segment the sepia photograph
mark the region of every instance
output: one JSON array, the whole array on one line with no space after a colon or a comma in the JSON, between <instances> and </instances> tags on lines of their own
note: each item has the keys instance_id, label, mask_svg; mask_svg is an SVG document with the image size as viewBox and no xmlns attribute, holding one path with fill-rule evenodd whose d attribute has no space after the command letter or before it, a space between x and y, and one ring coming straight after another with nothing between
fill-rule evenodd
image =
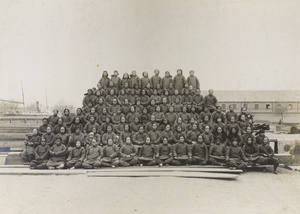
<instances>
[{"instance_id":1,"label":"sepia photograph","mask_svg":"<svg viewBox=\"0 0 300 214\"><path fill-rule=\"evenodd\" d=\"M299 214L300 207L300 0L62 0L0 0L0 214L103 214L195 214L239 214L276 214Z\"/></svg>"}]
</instances>

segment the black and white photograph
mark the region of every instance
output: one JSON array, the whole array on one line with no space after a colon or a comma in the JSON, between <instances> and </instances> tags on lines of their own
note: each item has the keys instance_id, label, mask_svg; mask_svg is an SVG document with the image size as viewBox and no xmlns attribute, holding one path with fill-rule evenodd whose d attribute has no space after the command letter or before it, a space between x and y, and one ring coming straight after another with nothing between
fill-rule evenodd
<instances>
[{"instance_id":1,"label":"black and white photograph","mask_svg":"<svg viewBox=\"0 0 300 214\"><path fill-rule=\"evenodd\" d=\"M295 214L300 212L300 0L26 0L0 0L0 213L7 214L124 214L219 214L276 214Z\"/></svg>"}]
</instances>

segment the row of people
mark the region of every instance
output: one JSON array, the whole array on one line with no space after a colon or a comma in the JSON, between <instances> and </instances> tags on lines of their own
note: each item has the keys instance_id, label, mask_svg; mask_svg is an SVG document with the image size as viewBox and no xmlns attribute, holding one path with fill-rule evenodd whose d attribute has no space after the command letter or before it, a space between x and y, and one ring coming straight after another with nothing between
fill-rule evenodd
<instances>
[{"instance_id":1,"label":"row of people","mask_svg":"<svg viewBox=\"0 0 300 214\"><path fill-rule=\"evenodd\" d=\"M103 148L98 145L94 138L91 143L87 148L83 147L81 142L77 141L74 148L72 148L68 154L67 149L60 137L56 137L55 144L51 147L46 144L46 140L42 137L41 144L34 151L35 159L31 161L30 168L35 169L61 169L65 168L72 169L82 168L89 169L104 167L115 167L120 166L125 167L137 165L143 166L166 165L205 165L210 164L224 166L228 166L232 169L240 169L245 170L247 165L270 164L274 164L274 173L278 173L276 170L279 164L279 160L274 156L274 152L269 143L269 139L266 137L263 138L263 144L259 147L253 142L251 137L247 138L247 142L242 148L238 146L238 139L233 139L232 144L228 147L221 143L221 139L217 138L214 144L209 147L206 146L202 135L198 136L196 141L191 145L187 144L185 137L183 135L179 137L179 142L170 146L168 138L163 138L162 143L156 146L152 145L150 137L146 138L144 144L139 148L133 144L131 138L127 137L123 146L119 147L114 144L113 139L109 138L106 145Z\"/></svg>"}]
</instances>

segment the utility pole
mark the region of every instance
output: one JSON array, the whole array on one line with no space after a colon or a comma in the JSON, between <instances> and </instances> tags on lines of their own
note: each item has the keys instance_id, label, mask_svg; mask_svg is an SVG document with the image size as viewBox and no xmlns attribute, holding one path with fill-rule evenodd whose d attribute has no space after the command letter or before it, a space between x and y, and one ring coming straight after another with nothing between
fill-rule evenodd
<instances>
[{"instance_id":1,"label":"utility pole","mask_svg":"<svg viewBox=\"0 0 300 214\"><path fill-rule=\"evenodd\" d=\"M23 85L22 81L19 82L21 82L22 92L23 104L23 108L24 114L26 110L25 109L25 101L24 94Z\"/></svg>"},{"instance_id":2,"label":"utility pole","mask_svg":"<svg viewBox=\"0 0 300 214\"><path fill-rule=\"evenodd\" d=\"M46 102L46 107L48 113L48 104L47 93L47 89L45 88Z\"/></svg>"}]
</instances>

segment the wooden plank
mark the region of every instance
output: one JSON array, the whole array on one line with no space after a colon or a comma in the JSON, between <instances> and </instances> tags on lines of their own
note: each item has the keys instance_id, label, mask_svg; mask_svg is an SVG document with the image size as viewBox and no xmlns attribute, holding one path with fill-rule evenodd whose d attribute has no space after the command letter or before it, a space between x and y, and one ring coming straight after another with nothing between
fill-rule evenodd
<instances>
[{"instance_id":1,"label":"wooden plank","mask_svg":"<svg viewBox=\"0 0 300 214\"><path fill-rule=\"evenodd\" d=\"M238 178L238 175L216 173L212 173L192 172L103 172L93 173L87 172L87 176L90 177L172 177L193 178L199 178L216 179L220 179L233 180Z\"/></svg>"},{"instance_id":2,"label":"wooden plank","mask_svg":"<svg viewBox=\"0 0 300 214\"><path fill-rule=\"evenodd\" d=\"M9 168L11 169L6 169L2 168L0 171L0 175L38 175L81 175L86 174L87 171L85 170L38 170L22 169L18 168L20 169L13 168L15 169Z\"/></svg>"},{"instance_id":3,"label":"wooden plank","mask_svg":"<svg viewBox=\"0 0 300 214\"><path fill-rule=\"evenodd\" d=\"M100 171L103 172L201 172L220 173L241 173L244 171L237 169L238 170L233 170L221 168L179 168L157 167L138 167L126 168L122 168L118 167L120 168L101 168Z\"/></svg>"},{"instance_id":4,"label":"wooden plank","mask_svg":"<svg viewBox=\"0 0 300 214\"><path fill-rule=\"evenodd\" d=\"M3 168L25 168L29 169L29 165L0 165L0 169Z\"/></svg>"}]
</instances>

